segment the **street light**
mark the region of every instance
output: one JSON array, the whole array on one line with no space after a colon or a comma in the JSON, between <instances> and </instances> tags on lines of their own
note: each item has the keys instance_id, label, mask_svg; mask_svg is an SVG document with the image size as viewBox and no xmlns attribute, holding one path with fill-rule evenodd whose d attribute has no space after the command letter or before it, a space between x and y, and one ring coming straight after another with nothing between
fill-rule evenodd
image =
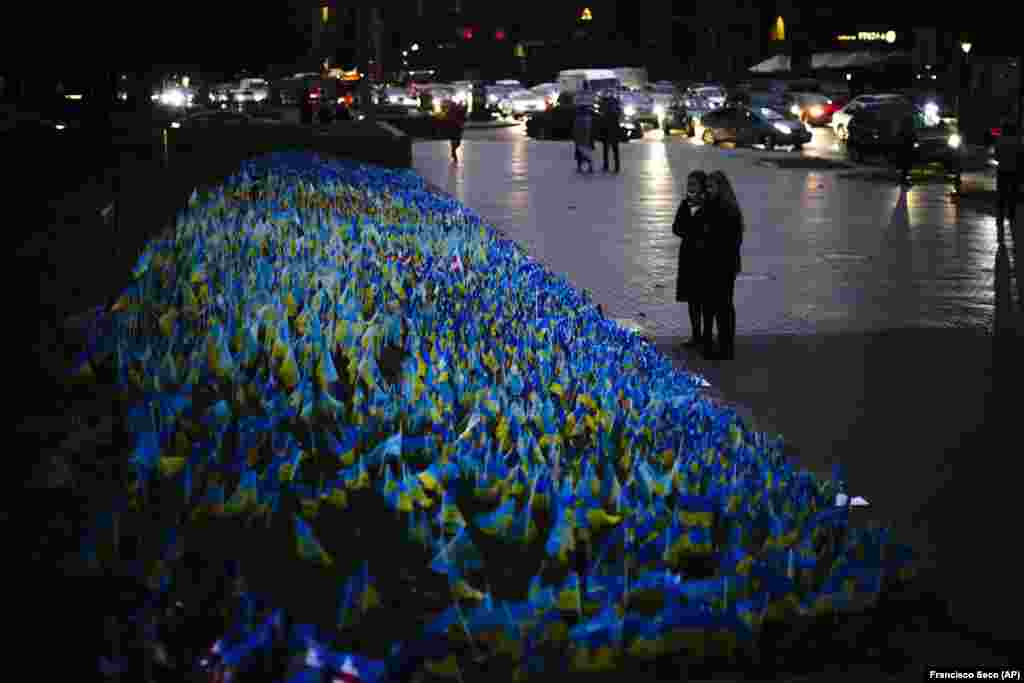
<instances>
[{"instance_id":1,"label":"street light","mask_svg":"<svg viewBox=\"0 0 1024 683\"><path fill-rule=\"evenodd\" d=\"M962 42L961 47L965 55L968 55L972 48L972 44L968 42Z\"/></svg>"},{"instance_id":2,"label":"street light","mask_svg":"<svg viewBox=\"0 0 1024 683\"><path fill-rule=\"evenodd\" d=\"M408 51L402 51L402 55L403 57L407 57L408 55Z\"/></svg>"},{"instance_id":3,"label":"street light","mask_svg":"<svg viewBox=\"0 0 1024 683\"><path fill-rule=\"evenodd\" d=\"M419 50L419 44L417 43L413 43L410 49L415 52Z\"/></svg>"}]
</instances>

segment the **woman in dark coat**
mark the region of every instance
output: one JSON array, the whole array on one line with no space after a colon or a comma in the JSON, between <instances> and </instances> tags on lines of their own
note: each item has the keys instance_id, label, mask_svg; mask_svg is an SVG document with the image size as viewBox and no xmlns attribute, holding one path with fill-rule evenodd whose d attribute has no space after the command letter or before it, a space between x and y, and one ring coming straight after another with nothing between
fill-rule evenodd
<instances>
[{"instance_id":1,"label":"woman in dark coat","mask_svg":"<svg viewBox=\"0 0 1024 683\"><path fill-rule=\"evenodd\" d=\"M703 273L703 254L709 235L709 227L705 218L705 203L707 175L702 171L698 170L690 173L687 179L687 195L679 206L673 225L673 233L682 239L679 249L676 291L676 302L688 302L692 336L688 341L683 343L683 347L690 348L701 346L704 342L702 331L703 300L705 292Z\"/></svg>"},{"instance_id":2,"label":"woman in dark coat","mask_svg":"<svg viewBox=\"0 0 1024 683\"><path fill-rule=\"evenodd\" d=\"M710 237L705 261L707 265L706 296L703 309L704 354L706 358L716 360L732 360L734 356L734 347L736 320L734 296L736 278L741 269L741 259L740 254L744 231L744 221L733 188L724 173L717 171L708 176L707 183L708 200L705 209L705 217L710 229ZM719 347L717 351L712 348L712 336L713 324L718 326Z\"/></svg>"}]
</instances>

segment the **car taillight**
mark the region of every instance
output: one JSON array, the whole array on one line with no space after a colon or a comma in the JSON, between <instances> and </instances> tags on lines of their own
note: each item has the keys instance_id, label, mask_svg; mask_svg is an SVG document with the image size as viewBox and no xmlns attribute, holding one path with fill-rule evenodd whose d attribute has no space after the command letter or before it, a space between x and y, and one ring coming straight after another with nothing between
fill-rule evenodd
<instances>
[{"instance_id":1,"label":"car taillight","mask_svg":"<svg viewBox=\"0 0 1024 683\"><path fill-rule=\"evenodd\" d=\"M1001 127L990 128L990 134L995 137L1001 137L1002 131Z\"/></svg>"}]
</instances>

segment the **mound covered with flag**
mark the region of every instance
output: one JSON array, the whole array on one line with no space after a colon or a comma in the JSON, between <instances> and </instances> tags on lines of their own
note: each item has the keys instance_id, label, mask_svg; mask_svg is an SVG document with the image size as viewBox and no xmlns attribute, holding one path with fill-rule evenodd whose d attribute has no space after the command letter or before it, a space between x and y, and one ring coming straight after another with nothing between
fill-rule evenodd
<instances>
[{"instance_id":1,"label":"mound covered with flag","mask_svg":"<svg viewBox=\"0 0 1024 683\"><path fill-rule=\"evenodd\" d=\"M417 670L454 678L501 660L521 678L561 671L600 671L668 655L730 656L756 646L764 625L811 618L869 603L910 564L908 549L888 543L886 532L851 529L841 473L828 482L794 470L778 443L748 430L734 412L716 406L698 392L703 379L677 370L645 340L604 318L592 303L456 202L428 191L419 176L288 152L253 160L215 192L193 197L171 231L147 247L134 271L134 281L108 313L96 320L75 374L79 381L114 382L122 391L133 475L124 497L85 544L91 562L111 562L110 526L157 538L142 569L156 590L175 591L174 551L180 539L217 563L234 559L266 610L248 610L221 645L226 663L241 668L271 641L271 609L289 614L312 663L354 678L399 679Z\"/></svg>"}]
</instances>

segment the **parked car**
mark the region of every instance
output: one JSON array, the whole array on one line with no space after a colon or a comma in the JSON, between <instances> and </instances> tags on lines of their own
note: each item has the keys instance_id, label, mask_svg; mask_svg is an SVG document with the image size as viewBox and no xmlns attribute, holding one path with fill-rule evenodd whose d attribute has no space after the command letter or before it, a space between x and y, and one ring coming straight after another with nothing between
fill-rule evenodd
<instances>
[{"instance_id":1,"label":"parked car","mask_svg":"<svg viewBox=\"0 0 1024 683\"><path fill-rule=\"evenodd\" d=\"M694 89L693 94L698 98L707 103L710 109L715 109L720 108L724 105L727 94L725 87L715 85L698 87Z\"/></svg>"},{"instance_id":2,"label":"parked car","mask_svg":"<svg viewBox=\"0 0 1024 683\"><path fill-rule=\"evenodd\" d=\"M553 107L557 101L560 90L557 83L541 83L530 88L531 91L543 97L545 101L545 109Z\"/></svg>"},{"instance_id":3,"label":"parked car","mask_svg":"<svg viewBox=\"0 0 1024 683\"><path fill-rule=\"evenodd\" d=\"M878 106L860 111L850 121L846 146L851 161L860 162L871 156L879 156L895 162L903 150L904 143L899 134L899 124L909 105L904 103ZM913 152L913 165L941 163L947 172L954 172L961 166L964 150L961 137L955 127L942 121L936 123L922 110L912 106L914 121Z\"/></svg>"},{"instance_id":4,"label":"parked car","mask_svg":"<svg viewBox=\"0 0 1024 683\"><path fill-rule=\"evenodd\" d=\"M652 98L656 109L655 113L661 113L661 118L665 118L674 101L680 94L672 82L664 81L659 82L646 84L644 91L648 96Z\"/></svg>"},{"instance_id":5,"label":"parked car","mask_svg":"<svg viewBox=\"0 0 1024 683\"><path fill-rule=\"evenodd\" d=\"M839 110L833 113L830 125L839 140L846 140L850 122L854 115L869 108L885 104L908 102L907 98L903 95L894 93L887 93L883 94L868 94L855 97Z\"/></svg>"},{"instance_id":6,"label":"parked car","mask_svg":"<svg viewBox=\"0 0 1024 683\"><path fill-rule=\"evenodd\" d=\"M726 102L726 106L742 106L756 108L766 107L780 111L785 111L789 109L785 98L783 94L775 91L768 91L751 89L749 90L737 90L730 92Z\"/></svg>"},{"instance_id":7,"label":"parked car","mask_svg":"<svg viewBox=\"0 0 1024 683\"><path fill-rule=\"evenodd\" d=\"M779 146L791 146L796 150L813 138L808 127L797 118L767 107L754 108L746 107L726 107L704 115L702 121L704 128L702 139L706 144L717 144L724 141L733 141L737 146L761 144L768 150L772 150Z\"/></svg>"},{"instance_id":8,"label":"parked car","mask_svg":"<svg viewBox=\"0 0 1024 683\"><path fill-rule=\"evenodd\" d=\"M494 112L500 112L500 105L511 93L525 89L519 81L501 80L491 84L484 85L485 99L487 108Z\"/></svg>"},{"instance_id":9,"label":"parked car","mask_svg":"<svg viewBox=\"0 0 1024 683\"><path fill-rule=\"evenodd\" d=\"M679 94L673 99L662 120L662 130L666 135L670 134L672 130L679 129L684 130L686 137L694 137L696 128L695 121L683 95Z\"/></svg>"},{"instance_id":10,"label":"parked car","mask_svg":"<svg viewBox=\"0 0 1024 683\"><path fill-rule=\"evenodd\" d=\"M419 108L420 104L420 98L411 94L407 89L395 87L382 88L375 98L375 104L382 104L394 105L402 107Z\"/></svg>"},{"instance_id":11,"label":"parked car","mask_svg":"<svg viewBox=\"0 0 1024 683\"><path fill-rule=\"evenodd\" d=\"M656 109L654 99L646 93L634 89L622 88L612 93L618 98L622 106L624 121L640 126L656 128L661 127L661 117Z\"/></svg>"},{"instance_id":12,"label":"parked car","mask_svg":"<svg viewBox=\"0 0 1024 683\"><path fill-rule=\"evenodd\" d=\"M833 101L823 94L810 92L789 92L786 96L789 112L805 123L815 126L823 126L829 122L833 113L829 106Z\"/></svg>"},{"instance_id":13,"label":"parked car","mask_svg":"<svg viewBox=\"0 0 1024 683\"><path fill-rule=\"evenodd\" d=\"M455 88L451 86L440 84L433 84L417 89L420 97L421 107L427 107L435 113L440 113L447 103L454 101L458 98L458 94Z\"/></svg>"},{"instance_id":14,"label":"parked car","mask_svg":"<svg viewBox=\"0 0 1024 683\"><path fill-rule=\"evenodd\" d=\"M529 90L523 89L512 92L499 103L499 110L503 116L521 119L528 115L548 109L546 98L542 95Z\"/></svg>"},{"instance_id":15,"label":"parked car","mask_svg":"<svg viewBox=\"0 0 1024 683\"><path fill-rule=\"evenodd\" d=\"M724 88L717 86L699 86L688 88L684 94L684 102L696 124L700 124L703 115L724 106L727 94Z\"/></svg>"},{"instance_id":16,"label":"parked car","mask_svg":"<svg viewBox=\"0 0 1024 683\"><path fill-rule=\"evenodd\" d=\"M548 110L535 113L526 120L526 132L529 137L540 139L571 139L576 114L573 95L568 93L561 93L555 106ZM622 140L638 139L643 136L643 129L634 123L623 121L620 125ZM599 122L595 117L595 138L599 130Z\"/></svg>"}]
</instances>

